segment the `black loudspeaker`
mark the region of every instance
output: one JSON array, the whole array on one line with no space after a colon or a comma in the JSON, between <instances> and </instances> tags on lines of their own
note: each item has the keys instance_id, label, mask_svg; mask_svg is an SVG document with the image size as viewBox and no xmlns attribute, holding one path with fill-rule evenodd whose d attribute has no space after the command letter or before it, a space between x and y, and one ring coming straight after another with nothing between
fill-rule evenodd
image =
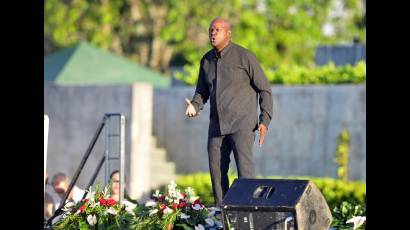
<instances>
[{"instance_id":1,"label":"black loudspeaker","mask_svg":"<svg viewBox=\"0 0 410 230\"><path fill-rule=\"evenodd\" d=\"M307 180L251 179L236 179L227 192L222 202L222 215L225 229L238 230L243 230L247 229L254 230L280 230L284 229L289 230L328 230L332 220L332 216L326 201L320 191L315 184Z\"/></svg>"}]
</instances>

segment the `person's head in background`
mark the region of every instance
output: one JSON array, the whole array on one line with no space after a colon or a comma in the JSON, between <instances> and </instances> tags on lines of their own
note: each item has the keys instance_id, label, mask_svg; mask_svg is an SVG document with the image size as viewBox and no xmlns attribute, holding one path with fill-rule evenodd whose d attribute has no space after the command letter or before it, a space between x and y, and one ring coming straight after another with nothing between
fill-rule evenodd
<instances>
[{"instance_id":1,"label":"person's head in background","mask_svg":"<svg viewBox=\"0 0 410 230\"><path fill-rule=\"evenodd\" d=\"M69 186L70 182L69 178L63 173L60 172L60 173L55 174L52 179L52 185L54 190L58 195L58 196L62 198L67 191Z\"/></svg>"},{"instance_id":2,"label":"person's head in background","mask_svg":"<svg viewBox=\"0 0 410 230\"><path fill-rule=\"evenodd\" d=\"M53 214L54 208L54 202L50 194L46 193L45 192L44 199L44 218L46 219L50 218Z\"/></svg>"},{"instance_id":3,"label":"person's head in background","mask_svg":"<svg viewBox=\"0 0 410 230\"><path fill-rule=\"evenodd\" d=\"M111 198L112 198L117 201L119 201L120 197L120 175L119 170L116 170L112 172L110 176L111 190Z\"/></svg>"}]
</instances>

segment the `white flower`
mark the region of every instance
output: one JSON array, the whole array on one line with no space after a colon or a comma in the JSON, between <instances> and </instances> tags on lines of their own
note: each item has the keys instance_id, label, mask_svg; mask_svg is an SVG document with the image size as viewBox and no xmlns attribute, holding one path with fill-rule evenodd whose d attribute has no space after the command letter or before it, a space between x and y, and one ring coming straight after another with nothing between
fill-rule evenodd
<instances>
[{"instance_id":1,"label":"white flower","mask_svg":"<svg viewBox=\"0 0 410 230\"><path fill-rule=\"evenodd\" d=\"M65 208L70 208L74 206L75 204L72 202L68 202L67 204L66 202Z\"/></svg>"},{"instance_id":2,"label":"white flower","mask_svg":"<svg viewBox=\"0 0 410 230\"><path fill-rule=\"evenodd\" d=\"M167 215L173 212L173 210L168 207L166 207L163 211L164 214Z\"/></svg>"},{"instance_id":3,"label":"white flower","mask_svg":"<svg viewBox=\"0 0 410 230\"><path fill-rule=\"evenodd\" d=\"M111 215L116 215L117 213L117 211L112 207L110 207L110 208L106 210L106 213L113 214Z\"/></svg>"},{"instance_id":4,"label":"white flower","mask_svg":"<svg viewBox=\"0 0 410 230\"><path fill-rule=\"evenodd\" d=\"M194 190L190 187L189 187L185 189L185 194L186 192L187 197L190 197L195 195Z\"/></svg>"},{"instance_id":5,"label":"white flower","mask_svg":"<svg viewBox=\"0 0 410 230\"><path fill-rule=\"evenodd\" d=\"M154 209L149 211L149 216L152 216L156 214L157 212L158 214L158 209Z\"/></svg>"},{"instance_id":6,"label":"white flower","mask_svg":"<svg viewBox=\"0 0 410 230\"><path fill-rule=\"evenodd\" d=\"M93 226L97 223L97 219L95 215L88 215L87 220L88 223L92 226Z\"/></svg>"},{"instance_id":7,"label":"white flower","mask_svg":"<svg viewBox=\"0 0 410 230\"><path fill-rule=\"evenodd\" d=\"M215 223L214 222L211 218L206 218L205 221L208 226L214 226Z\"/></svg>"},{"instance_id":8,"label":"white flower","mask_svg":"<svg viewBox=\"0 0 410 230\"><path fill-rule=\"evenodd\" d=\"M346 222L347 223L353 223L354 225L353 229L357 229L360 226L366 221L366 217L364 216L365 217L361 216L357 216L353 217Z\"/></svg>"},{"instance_id":9,"label":"white flower","mask_svg":"<svg viewBox=\"0 0 410 230\"><path fill-rule=\"evenodd\" d=\"M191 207L195 210L199 210L202 209L202 206L198 204L196 204Z\"/></svg>"},{"instance_id":10,"label":"white flower","mask_svg":"<svg viewBox=\"0 0 410 230\"><path fill-rule=\"evenodd\" d=\"M136 204L133 203L129 201L125 200L123 200L122 203L125 207L125 210L129 213L133 215L135 215L135 213L133 211L134 208L135 210Z\"/></svg>"},{"instance_id":11,"label":"white flower","mask_svg":"<svg viewBox=\"0 0 410 230\"><path fill-rule=\"evenodd\" d=\"M153 194L153 197L157 197L156 198L160 197L161 194L160 194L159 190L155 190L157 191Z\"/></svg>"},{"instance_id":12,"label":"white flower","mask_svg":"<svg viewBox=\"0 0 410 230\"><path fill-rule=\"evenodd\" d=\"M152 200L150 200L144 205L147 207L148 207L154 206L158 203Z\"/></svg>"},{"instance_id":13,"label":"white flower","mask_svg":"<svg viewBox=\"0 0 410 230\"><path fill-rule=\"evenodd\" d=\"M205 230L205 227L203 225L199 224L197 225L199 226L195 226L195 230Z\"/></svg>"},{"instance_id":14,"label":"white flower","mask_svg":"<svg viewBox=\"0 0 410 230\"><path fill-rule=\"evenodd\" d=\"M172 194L175 190L177 186L173 180L171 180L170 184L168 186L168 190L169 194Z\"/></svg>"},{"instance_id":15,"label":"white flower","mask_svg":"<svg viewBox=\"0 0 410 230\"><path fill-rule=\"evenodd\" d=\"M91 203L90 206L92 208L93 208L100 205L99 202L93 202L95 203Z\"/></svg>"},{"instance_id":16,"label":"white flower","mask_svg":"<svg viewBox=\"0 0 410 230\"><path fill-rule=\"evenodd\" d=\"M71 210L72 207L74 207L75 203L71 202L67 202L63 208L63 211L67 211Z\"/></svg>"},{"instance_id":17,"label":"white flower","mask_svg":"<svg viewBox=\"0 0 410 230\"><path fill-rule=\"evenodd\" d=\"M186 219L190 218L190 216L184 213L181 213L181 219Z\"/></svg>"},{"instance_id":18,"label":"white flower","mask_svg":"<svg viewBox=\"0 0 410 230\"><path fill-rule=\"evenodd\" d=\"M90 192L87 194L87 198L88 198L90 202L95 202L95 192Z\"/></svg>"}]
</instances>

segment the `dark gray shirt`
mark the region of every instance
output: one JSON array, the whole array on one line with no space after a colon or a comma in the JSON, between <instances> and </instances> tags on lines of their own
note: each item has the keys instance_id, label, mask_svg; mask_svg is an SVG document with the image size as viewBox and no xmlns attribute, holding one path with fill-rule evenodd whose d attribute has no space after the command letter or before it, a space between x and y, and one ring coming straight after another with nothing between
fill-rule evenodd
<instances>
[{"instance_id":1,"label":"dark gray shirt","mask_svg":"<svg viewBox=\"0 0 410 230\"><path fill-rule=\"evenodd\" d=\"M259 121L268 127L272 117L272 113L273 101L270 86L264 73L257 61L255 55L246 49L233 43L231 43L218 55L215 49L208 51L201 60L198 80L196 88L195 94L192 100L192 104L197 112L203 109L204 104L210 99L210 114L209 135L212 136L229 134L244 129L255 131L258 125L257 106L259 93L260 114Z\"/></svg>"}]
</instances>

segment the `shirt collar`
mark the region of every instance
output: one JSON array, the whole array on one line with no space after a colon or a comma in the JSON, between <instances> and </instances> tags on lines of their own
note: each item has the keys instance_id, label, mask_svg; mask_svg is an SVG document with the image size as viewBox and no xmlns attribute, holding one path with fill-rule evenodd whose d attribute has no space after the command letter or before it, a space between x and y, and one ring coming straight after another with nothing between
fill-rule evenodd
<instances>
[{"instance_id":1,"label":"shirt collar","mask_svg":"<svg viewBox=\"0 0 410 230\"><path fill-rule=\"evenodd\" d=\"M231 48L232 46L232 42L230 41L226 47L221 51L220 58L223 58L228 52ZM217 55L217 51L218 50L214 49L214 53L215 57L219 58L218 53Z\"/></svg>"}]
</instances>

